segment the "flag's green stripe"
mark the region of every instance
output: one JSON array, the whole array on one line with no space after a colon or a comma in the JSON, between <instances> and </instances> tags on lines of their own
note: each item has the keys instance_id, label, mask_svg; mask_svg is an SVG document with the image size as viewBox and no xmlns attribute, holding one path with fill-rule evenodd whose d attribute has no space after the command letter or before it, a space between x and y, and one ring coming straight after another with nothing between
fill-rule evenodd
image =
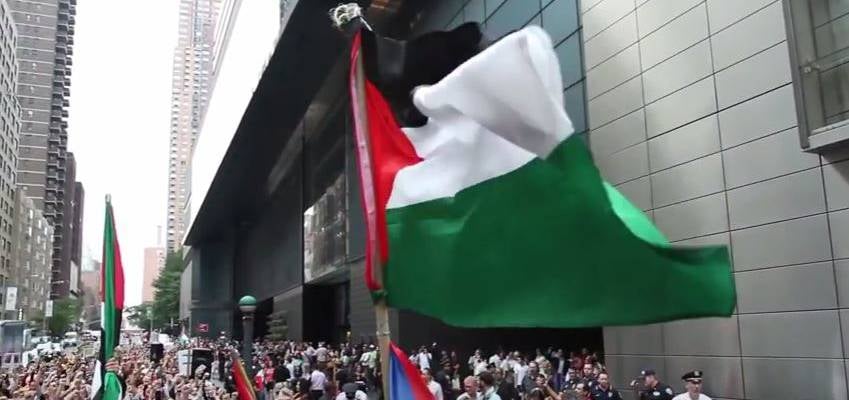
<instances>
[{"instance_id":1,"label":"flag's green stripe","mask_svg":"<svg viewBox=\"0 0 849 400\"><path fill-rule=\"evenodd\" d=\"M669 247L660 233L647 230L644 222L619 218L608 196L619 202L606 188L583 143L574 137L566 141L546 160L536 160L510 173L463 190L455 196L388 211L389 262L386 268L386 288L390 305L417 311L459 326L530 326L575 327L647 323L687 317L730 315L736 301L727 248L723 247L687 249ZM619 211L640 212L629 203L617 205Z\"/></svg>"},{"instance_id":2,"label":"flag's green stripe","mask_svg":"<svg viewBox=\"0 0 849 400\"><path fill-rule=\"evenodd\" d=\"M643 212L635 206L615 188L606 182L604 182L604 187L608 198L615 213L624 224L638 237L650 243L658 245L664 245L668 244L668 240Z\"/></svg>"},{"instance_id":3,"label":"flag's green stripe","mask_svg":"<svg viewBox=\"0 0 849 400\"><path fill-rule=\"evenodd\" d=\"M123 393L121 384L119 378L112 372L107 372L105 375L103 385L103 391L102 400L121 400L123 397Z\"/></svg>"},{"instance_id":4,"label":"flag's green stripe","mask_svg":"<svg viewBox=\"0 0 849 400\"><path fill-rule=\"evenodd\" d=\"M114 347L118 344L118 332L115 328L116 317L114 275L115 264L114 243L114 225L111 204L107 203L105 219L104 238L103 244L104 248L103 252L104 256L103 264L104 272L104 280L103 284L104 290L102 326L104 330L102 343L104 347L104 362L110 359L114 351Z\"/></svg>"}]
</instances>

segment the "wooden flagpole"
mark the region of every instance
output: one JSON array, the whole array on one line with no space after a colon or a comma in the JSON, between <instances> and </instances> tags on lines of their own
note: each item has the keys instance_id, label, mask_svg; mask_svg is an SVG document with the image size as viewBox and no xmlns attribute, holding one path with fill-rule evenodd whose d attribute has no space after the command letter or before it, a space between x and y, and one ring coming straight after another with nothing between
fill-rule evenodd
<instances>
[{"instance_id":1,"label":"wooden flagpole","mask_svg":"<svg viewBox=\"0 0 849 400\"><path fill-rule=\"evenodd\" d=\"M381 296L375 301L374 306L376 322L376 333L380 358L380 364L384 399L389 400L389 375L390 329L388 308L385 297ZM356 102L357 121L361 129L368 129L367 112L365 102L366 97L365 88L365 73L362 53L359 53L356 59L356 89L358 97L361 101ZM374 280L378 285L383 286L383 273L379 255L379 251L376 240L372 240L368 243L372 255L371 260ZM375 196L372 190L367 196ZM370 149L368 141L365 145ZM369 136L365 135L367 141Z\"/></svg>"},{"instance_id":2,"label":"wooden flagpole","mask_svg":"<svg viewBox=\"0 0 849 400\"><path fill-rule=\"evenodd\" d=\"M384 296L380 296L375 301L374 306L376 321L376 335L378 342L383 398L389 400L389 377L390 337L389 310ZM359 51L351 66L354 70L354 94L357 101L352 101L354 114L355 129L359 132L368 132L368 116L366 107L365 70L362 51ZM344 31L347 24L357 21L370 30L372 29L362 16L362 11L356 3L341 4L330 11L330 16L337 28ZM371 255L370 260L374 282L383 287L383 273L377 239L367 241L368 249ZM363 146L365 150L360 152L361 162L366 164L366 171L361 171L362 175L371 174L370 167L370 152L369 134L358 135L358 147ZM376 219L375 210L372 206L367 212L366 219L373 238L376 233ZM363 196L371 197L370 204L375 205L376 201L374 191L362 189ZM364 153L366 156L367 160L363 160Z\"/></svg>"}]
</instances>

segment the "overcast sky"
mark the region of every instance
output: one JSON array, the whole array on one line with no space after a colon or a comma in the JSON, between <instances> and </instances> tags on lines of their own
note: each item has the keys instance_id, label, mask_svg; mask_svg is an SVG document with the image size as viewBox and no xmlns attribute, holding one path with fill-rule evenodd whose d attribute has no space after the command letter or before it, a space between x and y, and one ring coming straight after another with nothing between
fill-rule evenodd
<instances>
[{"instance_id":1,"label":"overcast sky","mask_svg":"<svg viewBox=\"0 0 849 400\"><path fill-rule=\"evenodd\" d=\"M174 0L87 0L78 3L72 73L69 125L69 147L77 159L77 179L83 183L86 192L83 248L97 259L101 258L104 205L105 194L111 194L122 253L127 285L127 304L132 305L140 302L144 247L156 246L157 227L165 224L172 54L176 42L178 2Z\"/></svg>"}]
</instances>

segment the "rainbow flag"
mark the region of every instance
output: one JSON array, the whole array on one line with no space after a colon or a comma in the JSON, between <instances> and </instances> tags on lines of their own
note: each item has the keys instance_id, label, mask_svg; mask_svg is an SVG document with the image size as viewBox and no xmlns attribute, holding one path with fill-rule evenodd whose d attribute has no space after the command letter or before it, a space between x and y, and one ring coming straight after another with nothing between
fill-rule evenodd
<instances>
[{"instance_id":1,"label":"rainbow flag","mask_svg":"<svg viewBox=\"0 0 849 400\"><path fill-rule=\"evenodd\" d=\"M409 360L406 354L399 348L394 343L390 343L389 367L389 399L420 400L434 400L434 397L428 389L426 384L419 370Z\"/></svg>"}]
</instances>

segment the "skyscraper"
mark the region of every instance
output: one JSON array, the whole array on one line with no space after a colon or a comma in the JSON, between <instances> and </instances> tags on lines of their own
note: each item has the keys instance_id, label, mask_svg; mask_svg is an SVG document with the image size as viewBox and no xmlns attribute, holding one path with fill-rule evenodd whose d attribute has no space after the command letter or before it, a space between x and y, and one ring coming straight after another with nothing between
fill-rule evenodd
<instances>
[{"instance_id":1,"label":"skyscraper","mask_svg":"<svg viewBox=\"0 0 849 400\"><path fill-rule=\"evenodd\" d=\"M18 30L17 52L20 69L18 76L18 99L22 109L21 116L22 121L17 168L17 182L54 227L53 283L52 297L67 297L70 278L70 257L62 257L71 241L64 240L71 235L71 225L67 214L73 215L72 208L74 181L68 174L73 162L67 151L67 113L73 48L73 41L76 7L76 0L42 0L37 2L16 0L10 3L12 14Z\"/></svg>"},{"instance_id":2,"label":"skyscraper","mask_svg":"<svg viewBox=\"0 0 849 400\"><path fill-rule=\"evenodd\" d=\"M170 135L169 176L167 231L167 249L173 251L180 247L184 235L189 214L190 168L191 155L199 132L208 101L212 70L212 53L215 24L220 0L180 0L178 35L178 40L173 59L171 123Z\"/></svg>"},{"instance_id":3,"label":"skyscraper","mask_svg":"<svg viewBox=\"0 0 849 400\"><path fill-rule=\"evenodd\" d=\"M19 138L20 126L20 106L16 96L18 75L18 63L16 55L17 35L16 28L11 14L11 10L6 0L0 0L0 190L0 235L0 281L3 287L7 286L6 281L9 277L11 264L15 261L12 256L13 212L14 176L18 153L17 147ZM0 295L0 299L5 298L5 290Z\"/></svg>"}]
</instances>

